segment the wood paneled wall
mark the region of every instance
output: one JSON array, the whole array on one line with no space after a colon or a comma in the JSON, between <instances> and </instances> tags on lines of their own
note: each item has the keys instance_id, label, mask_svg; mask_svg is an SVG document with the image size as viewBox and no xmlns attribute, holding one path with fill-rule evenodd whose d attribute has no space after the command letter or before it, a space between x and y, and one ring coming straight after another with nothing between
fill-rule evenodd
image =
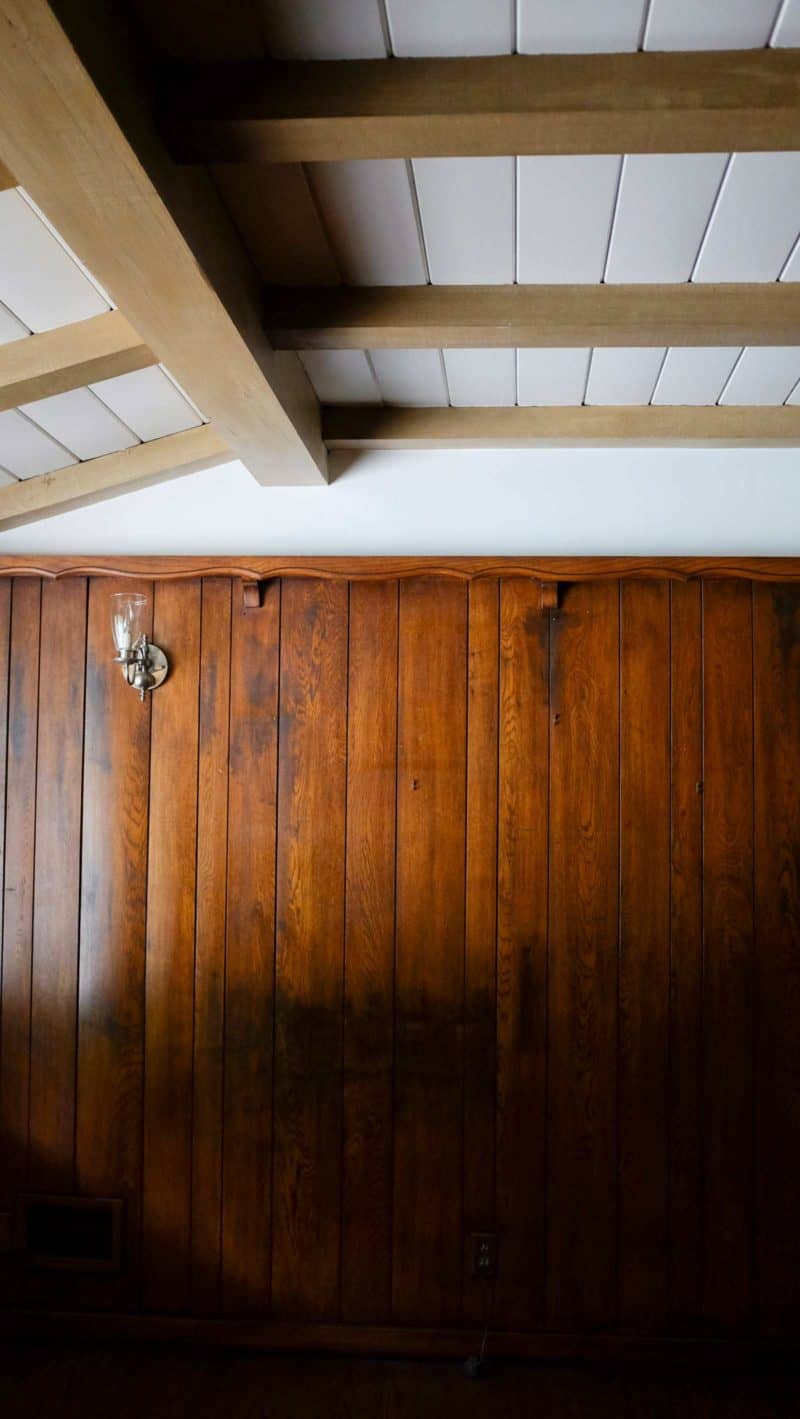
<instances>
[{"instance_id":1,"label":"wood paneled wall","mask_svg":"<svg viewBox=\"0 0 800 1419\"><path fill-rule=\"evenodd\" d=\"M150 583L153 637L170 653L168 683L143 706L110 662L109 578L46 581L22 577L0 583L0 792L4 797L0 1213L25 1189L124 1196L127 1264L117 1277L32 1273L3 1258L3 1300L16 1305L441 1327L481 1324L527 1331L788 1334L800 1318L800 587L737 580L588 582L563 588L560 610L541 615L537 583L521 579L271 580L260 609L243 610L241 584L224 578ZM490 1291L471 1277L470 1233L497 1232L498 1276Z\"/></svg>"}]
</instances>

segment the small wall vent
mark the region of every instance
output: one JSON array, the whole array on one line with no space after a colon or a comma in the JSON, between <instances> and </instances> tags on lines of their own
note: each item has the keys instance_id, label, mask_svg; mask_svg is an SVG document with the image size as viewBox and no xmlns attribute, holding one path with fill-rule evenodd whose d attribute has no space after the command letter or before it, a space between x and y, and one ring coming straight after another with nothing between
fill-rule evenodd
<instances>
[{"instance_id":1,"label":"small wall vent","mask_svg":"<svg viewBox=\"0 0 800 1419\"><path fill-rule=\"evenodd\" d=\"M114 1271L120 1268L121 1256L123 1203L121 1199L25 1194L17 1198L15 1237L15 1249L29 1265L40 1268L88 1271Z\"/></svg>"}]
</instances>

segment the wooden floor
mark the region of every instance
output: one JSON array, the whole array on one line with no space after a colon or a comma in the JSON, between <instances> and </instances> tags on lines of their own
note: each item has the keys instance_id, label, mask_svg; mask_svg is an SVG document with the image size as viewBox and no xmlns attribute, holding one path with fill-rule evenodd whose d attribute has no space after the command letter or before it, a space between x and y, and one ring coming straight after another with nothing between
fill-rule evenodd
<instances>
[{"instance_id":1,"label":"wooden floor","mask_svg":"<svg viewBox=\"0 0 800 1419\"><path fill-rule=\"evenodd\" d=\"M460 1365L447 1362L408 1362L149 1347L40 1346L28 1343L0 1349L0 1414L6 1419L34 1416L50 1419L145 1419L316 1419L425 1419L454 1412L462 1419L490 1414L495 1419L676 1419L786 1419L800 1413L800 1371L781 1370L698 1373L682 1368L658 1371L651 1368L585 1368L506 1364L478 1382L465 1379Z\"/></svg>"}]
</instances>

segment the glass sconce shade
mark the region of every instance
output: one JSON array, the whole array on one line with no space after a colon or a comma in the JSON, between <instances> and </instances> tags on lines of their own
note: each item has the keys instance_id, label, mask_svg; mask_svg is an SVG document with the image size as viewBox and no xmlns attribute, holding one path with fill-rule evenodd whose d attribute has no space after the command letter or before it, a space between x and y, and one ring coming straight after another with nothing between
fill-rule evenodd
<instances>
[{"instance_id":1,"label":"glass sconce shade","mask_svg":"<svg viewBox=\"0 0 800 1419\"><path fill-rule=\"evenodd\" d=\"M123 592L113 596L111 615L113 639L119 656L123 657L130 652L144 632L144 621L147 598L144 594Z\"/></svg>"}]
</instances>

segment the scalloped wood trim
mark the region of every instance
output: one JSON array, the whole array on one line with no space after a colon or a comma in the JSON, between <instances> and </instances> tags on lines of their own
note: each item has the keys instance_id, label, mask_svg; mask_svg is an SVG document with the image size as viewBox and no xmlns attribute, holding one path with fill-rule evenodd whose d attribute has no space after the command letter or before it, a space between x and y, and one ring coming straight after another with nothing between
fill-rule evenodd
<instances>
[{"instance_id":1,"label":"scalloped wood trim","mask_svg":"<svg viewBox=\"0 0 800 1419\"><path fill-rule=\"evenodd\" d=\"M800 557L451 557L421 556L349 557L120 557L0 555L0 576L40 576L47 579L75 576L126 577L168 581L205 577L233 577L249 583L280 577L360 580L404 579L421 576L454 578L467 581L483 577L520 577L547 582L572 582L611 579L664 579L682 581L701 578L791 582L800 581Z\"/></svg>"}]
</instances>

